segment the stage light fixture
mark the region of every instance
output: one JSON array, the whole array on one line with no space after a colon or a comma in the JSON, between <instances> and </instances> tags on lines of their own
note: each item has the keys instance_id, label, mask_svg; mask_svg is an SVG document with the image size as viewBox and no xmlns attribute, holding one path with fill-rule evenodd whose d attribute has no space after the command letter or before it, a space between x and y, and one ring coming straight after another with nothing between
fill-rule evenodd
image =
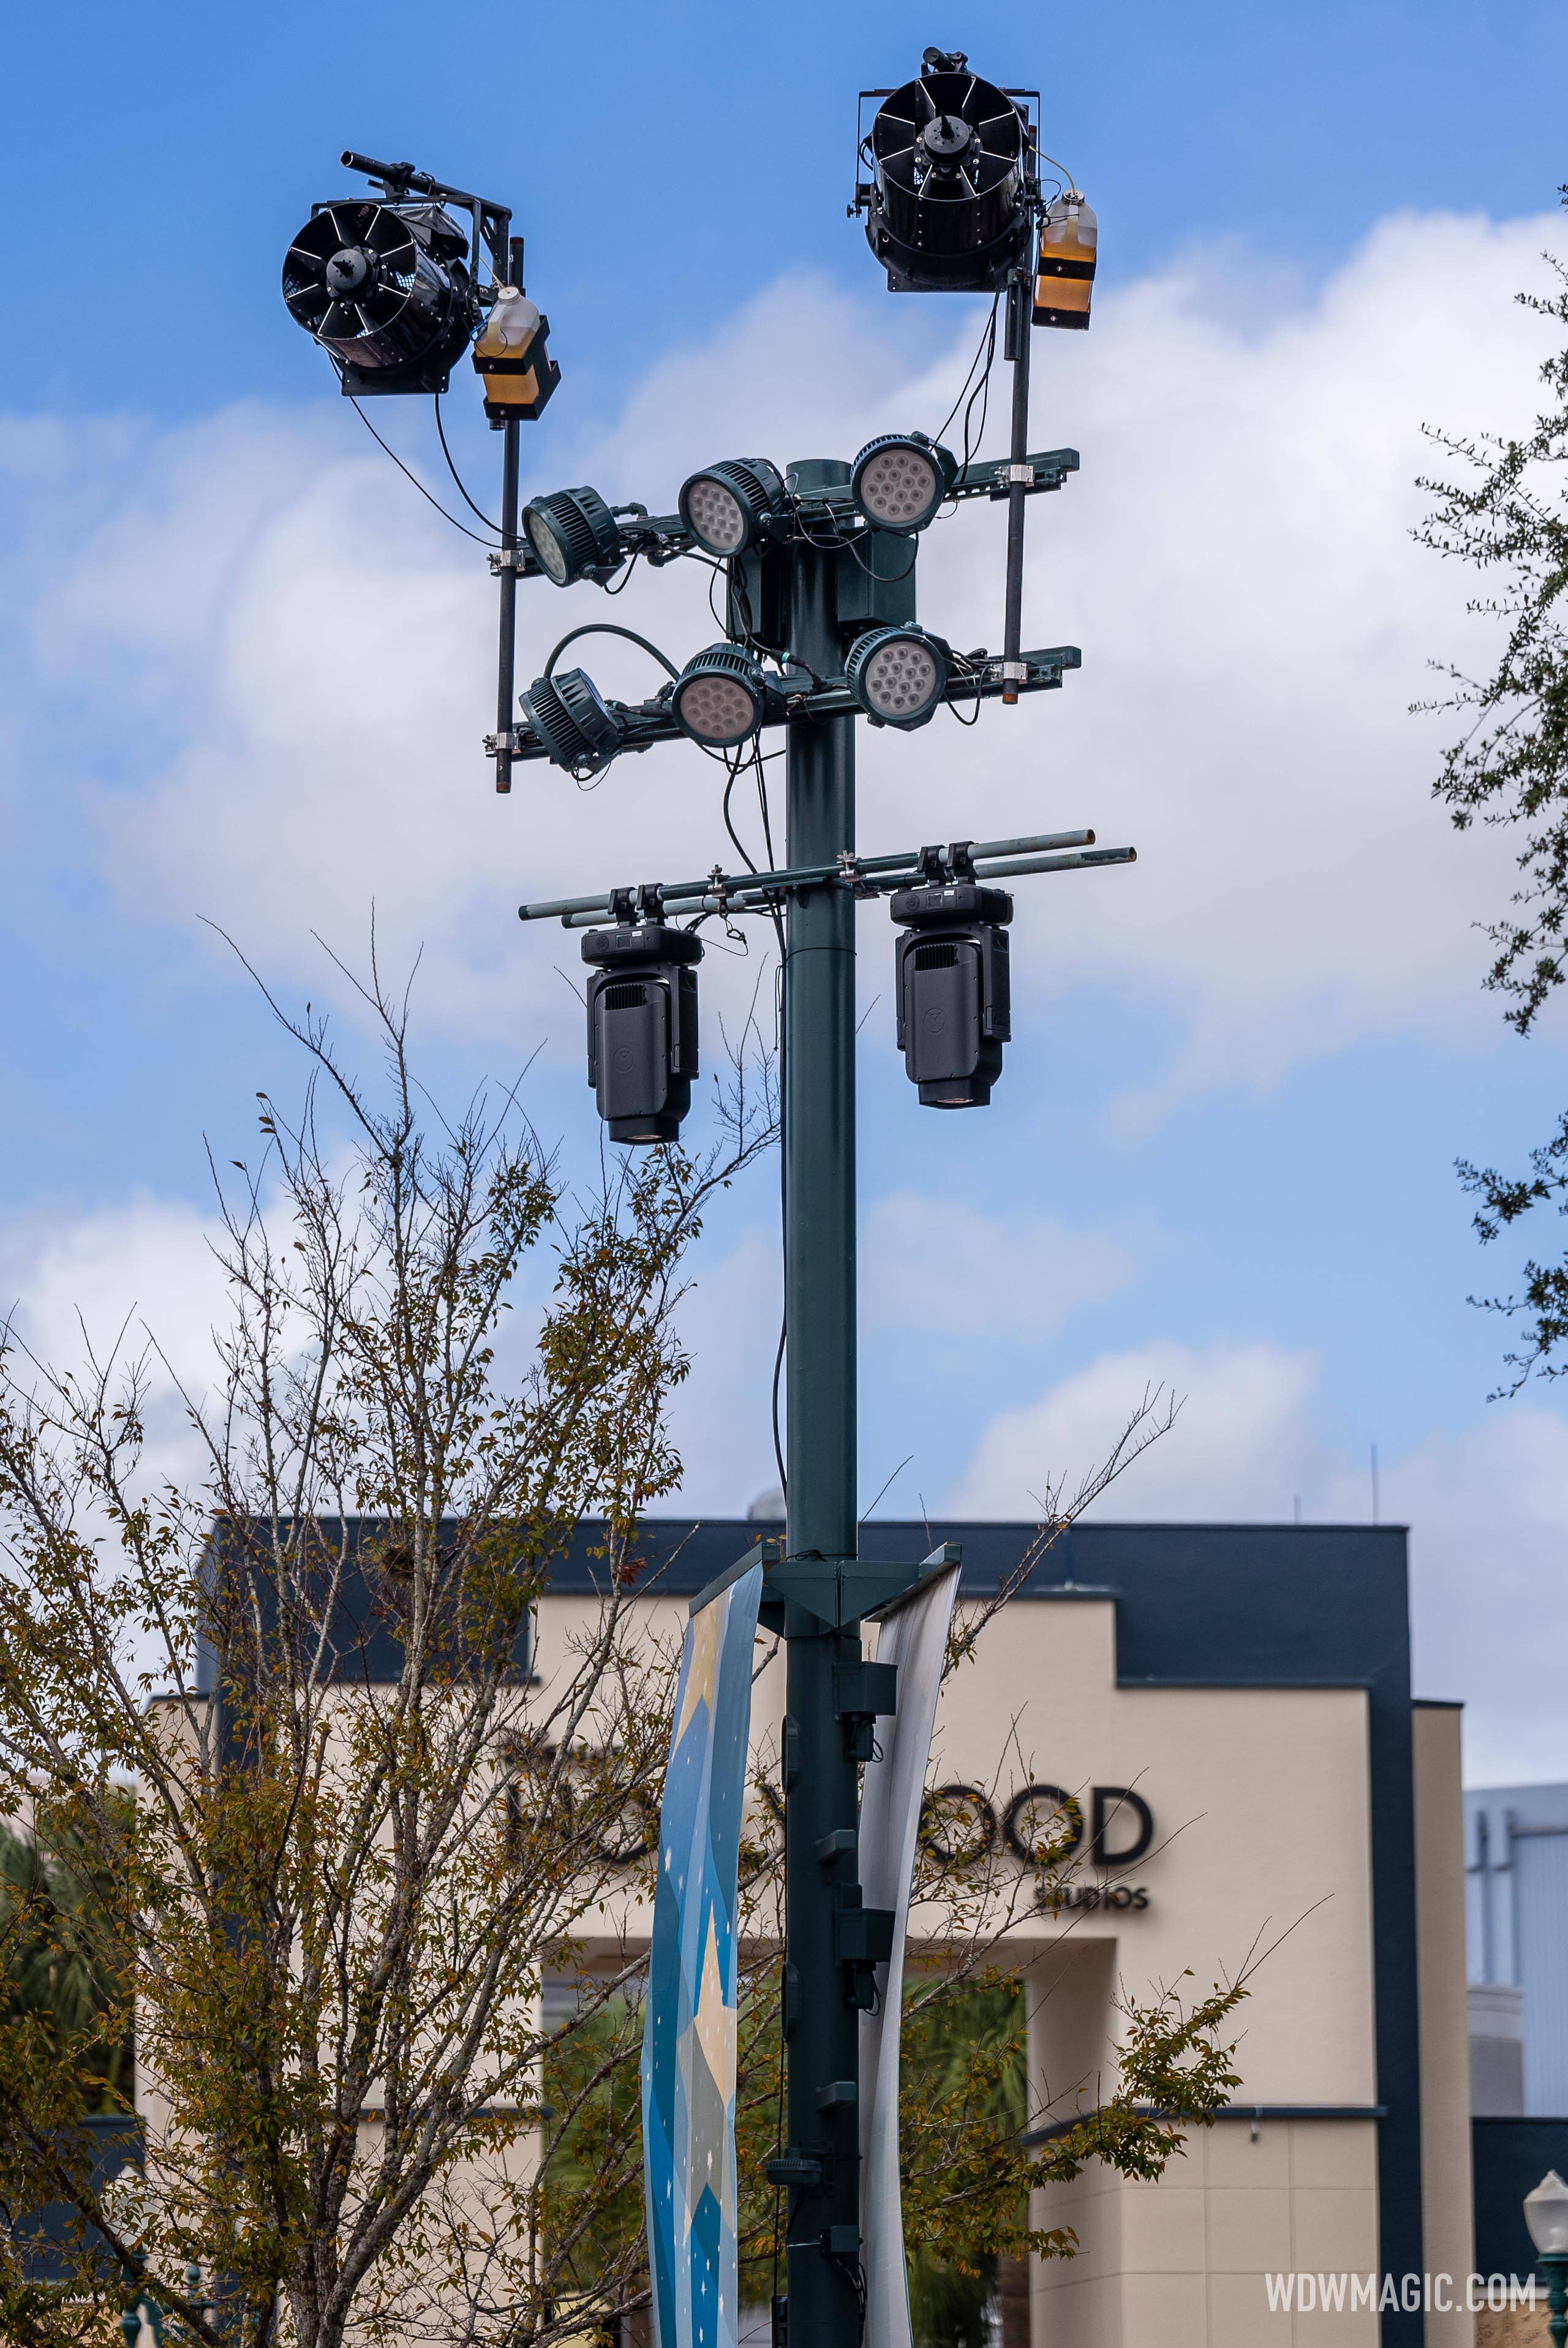
<instances>
[{"instance_id":1,"label":"stage light fixture","mask_svg":"<svg viewBox=\"0 0 1568 2348\"><path fill-rule=\"evenodd\" d=\"M678 505L683 521L704 551L718 558L728 558L742 552L785 508L785 489L782 476L772 463L763 458L735 458L707 467L689 477L679 491Z\"/></svg>"},{"instance_id":2,"label":"stage light fixture","mask_svg":"<svg viewBox=\"0 0 1568 2348\"><path fill-rule=\"evenodd\" d=\"M620 749L625 737L622 721L607 705L591 679L580 669L572 669L537 679L520 698L523 716L535 736L545 745L550 761L583 781L602 773Z\"/></svg>"},{"instance_id":3,"label":"stage light fixture","mask_svg":"<svg viewBox=\"0 0 1568 2348\"><path fill-rule=\"evenodd\" d=\"M880 435L861 450L851 468L851 490L856 507L865 520L875 528L903 533L919 532L935 517L958 470L952 452L917 433Z\"/></svg>"},{"instance_id":4,"label":"stage light fixture","mask_svg":"<svg viewBox=\"0 0 1568 2348\"><path fill-rule=\"evenodd\" d=\"M468 264L469 238L439 203L382 203L367 199L349 199L319 207L290 245L283 266L283 298L294 320L330 352L340 368L345 391L359 395L446 391L451 366L465 350L480 315L480 304Z\"/></svg>"},{"instance_id":5,"label":"stage light fixture","mask_svg":"<svg viewBox=\"0 0 1568 2348\"><path fill-rule=\"evenodd\" d=\"M557 587L564 587L584 577L602 582L612 577L624 558L621 534L614 514L598 492L589 486L553 492L528 501L521 516L531 546L544 572Z\"/></svg>"},{"instance_id":6,"label":"stage light fixture","mask_svg":"<svg viewBox=\"0 0 1568 2348\"><path fill-rule=\"evenodd\" d=\"M995 291L1029 249L1033 188L1026 123L1019 106L1004 90L969 72L965 53L926 49L920 77L883 97L871 128L870 152L874 179L859 199L867 204L867 240L887 273L890 290Z\"/></svg>"},{"instance_id":7,"label":"stage light fixture","mask_svg":"<svg viewBox=\"0 0 1568 2348\"><path fill-rule=\"evenodd\" d=\"M671 702L672 714L688 737L708 748L735 747L758 730L779 689L756 657L734 643L712 645L687 662L675 685Z\"/></svg>"},{"instance_id":8,"label":"stage light fixture","mask_svg":"<svg viewBox=\"0 0 1568 2348\"><path fill-rule=\"evenodd\" d=\"M943 702L951 665L951 650L944 640L912 623L871 629L855 640L845 663L846 681L872 723L910 730L928 723Z\"/></svg>"},{"instance_id":9,"label":"stage light fixture","mask_svg":"<svg viewBox=\"0 0 1568 2348\"><path fill-rule=\"evenodd\" d=\"M963 877L897 891L891 900L891 918L903 930L896 947L895 986L897 1040L922 1104L944 1108L986 1105L1002 1067L1004 1045L1010 1038L1010 961L1006 925L1013 920L1013 900L1007 892Z\"/></svg>"},{"instance_id":10,"label":"stage light fixture","mask_svg":"<svg viewBox=\"0 0 1568 2348\"><path fill-rule=\"evenodd\" d=\"M697 981L694 965L703 958L702 942L690 932L653 921L585 932L582 942L582 957L592 968L587 994L588 1082L595 1088L598 1109L614 1143L643 1145L674 1141L690 1106L692 1083L698 1071Z\"/></svg>"},{"instance_id":11,"label":"stage light fixture","mask_svg":"<svg viewBox=\"0 0 1568 2348\"><path fill-rule=\"evenodd\" d=\"M1092 285L1098 261L1098 227L1095 213L1077 189L1069 189L1052 201L1047 212L1040 241L1032 318L1037 326L1082 330L1088 326Z\"/></svg>"}]
</instances>

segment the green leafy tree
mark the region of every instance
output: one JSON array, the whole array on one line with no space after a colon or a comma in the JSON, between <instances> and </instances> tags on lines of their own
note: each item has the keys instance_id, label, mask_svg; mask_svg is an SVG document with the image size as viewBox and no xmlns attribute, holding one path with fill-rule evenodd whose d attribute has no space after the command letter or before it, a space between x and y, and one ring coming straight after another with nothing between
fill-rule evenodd
<instances>
[{"instance_id":1,"label":"green leafy tree","mask_svg":"<svg viewBox=\"0 0 1568 2348\"><path fill-rule=\"evenodd\" d=\"M1425 478L1419 485L1437 500L1417 536L1429 549L1476 572L1480 583L1470 607L1501 644L1491 673L1480 678L1447 665L1448 694L1418 707L1459 715L1463 726L1445 754L1434 791L1461 830L1479 822L1503 828L1515 844L1520 881L1508 908L1486 926L1495 952L1484 983L1504 998L1505 1017L1522 1036L1530 1034L1568 974L1568 347L1550 355L1539 370L1545 398L1530 429L1518 437L1431 435L1457 469L1452 479ZM1522 1327L1522 1341L1507 1354L1511 1393L1533 1372L1557 1376L1568 1328L1568 1258L1542 1254L1526 1261L1516 1293L1481 1301ZM1474 1225L1485 1242L1544 1204L1568 1210L1568 1114L1566 1110L1554 1133L1532 1153L1522 1173L1460 1163L1460 1179L1479 1201ZM1548 252L1555 291L1518 294L1522 307L1568 332L1568 266Z\"/></svg>"}]
</instances>

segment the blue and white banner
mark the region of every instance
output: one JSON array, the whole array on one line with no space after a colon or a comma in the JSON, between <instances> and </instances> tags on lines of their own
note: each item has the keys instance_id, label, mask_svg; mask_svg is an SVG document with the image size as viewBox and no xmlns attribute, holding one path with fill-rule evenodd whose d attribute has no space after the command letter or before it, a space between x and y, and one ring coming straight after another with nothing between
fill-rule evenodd
<instances>
[{"instance_id":1,"label":"blue and white banner","mask_svg":"<svg viewBox=\"0 0 1568 2348\"><path fill-rule=\"evenodd\" d=\"M861 2019L859 2099L861 2160L861 2230L867 2294L862 2348L913 2348L900 2177L899 2093L903 1956L921 1811L959 1570L956 1564L925 1581L900 1607L882 1617L877 1660L897 1665L897 1710L891 1725L879 1728L880 1751L864 1772L860 1831L860 1867L865 1905L894 1911L892 1961L877 1969L878 2009Z\"/></svg>"},{"instance_id":2,"label":"blue and white banner","mask_svg":"<svg viewBox=\"0 0 1568 2348\"><path fill-rule=\"evenodd\" d=\"M760 1562L738 1577L692 1615L686 1629L660 1820L658 1869L642 2059L645 2188L655 2348L736 2348L738 2312L736 2159L738 1867L748 1766L754 1644L763 1579Z\"/></svg>"}]
</instances>

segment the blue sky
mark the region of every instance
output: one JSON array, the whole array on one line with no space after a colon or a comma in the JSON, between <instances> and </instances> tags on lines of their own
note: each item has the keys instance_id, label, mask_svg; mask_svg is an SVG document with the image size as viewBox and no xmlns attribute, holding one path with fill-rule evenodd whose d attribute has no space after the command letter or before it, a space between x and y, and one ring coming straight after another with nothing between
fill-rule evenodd
<instances>
[{"instance_id":1,"label":"blue sky","mask_svg":"<svg viewBox=\"0 0 1568 2348\"><path fill-rule=\"evenodd\" d=\"M1568 1517L1568 1427L1552 1390L1489 1407L1503 1341L1465 1297L1507 1276L1475 1247L1454 1158L1514 1159L1554 1120L1568 1078L1560 1017L1523 1046L1478 992L1485 949L1471 926L1507 896L1506 842L1455 843L1427 795L1443 728L1406 715L1429 656L1481 654L1453 579L1408 545L1424 420L1472 428L1528 415L1540 343L1509 302L1554 225L1567 31L1559 9L1515 7L1502 43L1453 7L1121 8L1092 17L988 5L926 24L888 5L768 11L592 4L569 9L485 6L325 24L318 11L34 10L11 31L5 136L29 262L60 290L0 354L0 722L5 1160L0 1178L0 1272L42 1336L128 1305L200 1341L204 1155L244 1155L258 1086L287 1091L291 1062L201 917L222 922L284 990L335 1000L309 931L356 953L375 899L393 953L428 949L419 1000L433 1067L452 1093L537 1059L531 1113L574 1151L593 1138L563 937L517 931L519 897L709 862L719 843L706 768L673 750L582 797L539 769L498 806L476 745L490 719L490 592L479 551L435 520L371 446L276 294L281 251L353 143L512 200L566 380L525 452L533 487L584 479L665 503L694 461L742 446L789 458L943 413L978 327L971 304L891 299L845 213L857 87L906 77L926 39L963 46L995 78L1044 85L1047 135L1098 207L1104 254L1090 337L1041 337L1034 439L1083 449L1083 476L1034 511L1028 594L1032 640L1080 642L1086 666L1059 696L863 751L865 843L1086 822L1140 847L1138 871L1047 881L1020 905L1017 1035L991 1113L939 1119L919 1110L891 1049L886 916L863 912L864 1495L913 1454L886 1503L1025 1513L1046 1472L1079 1469L1150 1378L1190 1395L1182 1421L1112 1502L1126 1516L1365 1516L1377 1444L1386 1517L1411 1521L1425 1690L1467 1695L1480 1774L1568 1774L1555 1688L1511 1636L1526 1608L1557 1624ZM706 1240L690 1322L698 1366L683 1428L695 1506L739 1509L770 1478L764 1397L777 1286L770 1174L729 1199ZM994 628L998 551L990 520L965 513L922 557L922 614L969 643ZM629 595L621 614L685 653L712 632L674 576ZM598 601L532 588L524 664ZM475 482L489 484L495 447L459 384L450 422ZM418 466L432 456L422 408L383 402L376 418ZM749 981L731 967L705 1000L735 1010Z\"/></svg>"}]
</instances>

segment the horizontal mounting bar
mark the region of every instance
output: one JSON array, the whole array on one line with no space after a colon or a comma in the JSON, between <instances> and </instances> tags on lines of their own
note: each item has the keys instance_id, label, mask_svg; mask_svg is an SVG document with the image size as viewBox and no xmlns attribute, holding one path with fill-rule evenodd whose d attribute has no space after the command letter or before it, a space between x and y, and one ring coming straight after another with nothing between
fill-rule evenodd
<instances>
[{"instance_id":1,"label":"horizontal mounting bar","mask_svg":"<svg viewBox=\"0 0 1568 2348\"><path fill-rule=\"evenodd\" d=\"M631 705L613 701L607 705L624 727L622 752L644 751L656 743L688 739L661 699ZM796 693L787 691L782 707L763 718L764 726L786 723L790 719L865 715L847 684L836 682ZM1024 675L1014 689L1025 693L1060 688L1066 672L1081 667L1081 652L1077 646L1066 645L1023 653ZM971 667L951 671L943 698L949 703L1000 697L1006 684L1000 657L988 657ZM509 747L517 761L540 760L550 756L546 746L530 726L520 726L511 729ZM493 747L508 747L497 736Z\"/></svg>"},{"instance_id":2,"label":"horizontal mounting bar","mask_svg":"<svg viewBox=\"0 0 1568 2348\"><path fill-rule=\"evenodd\" d=\"M708 884L702 893L674 892L652 886L642 891L644 904L651 917L677 916L700 912L726 914L771 910L779 896L820 887L849 887L856 895L890 894L921 881L918 865L897 871L863 875L855 871L818 869L770 876L766 887L750 880L719 893L719 883ZM1137 860L1137 850L1131 847L1020 858L975 865L975 877L983 883L1015 876L1129 864ZM607 899L560 915L562 928L588 928L613 919L613 909ZM546 918L551 908L520 908L521 919Z\"/></svg>"},{"instance_id":3,"label":"horizontal mounting bar","mask_svg":"<svg viewBox=\"0 0 1568 2348\"><path fill-rule=\"evenodd\" d=\"M844 866L835 865L728 874L715 871L689 882L659 884L659 895L664 903L723 890L727 892L788 884L806 885L809 874L821 880L843 876ZM991 858L1094 846L1096 834L1088 829L968 844L971 856ZM603 892L594 896L547 901L519 908L519 918L527 921L586 912L607 913L610 909L610 894ZM854 859L854 870L866 875L905 869L919 864L920 850Z\"/></svg>"},{"instance_id":4,"label":"horizontal mounting bar","mask_svg":"<svg viewBox=\"0 0 1568 2348\"><path fill-rule=\"evenodd\" d=\"M845 527L857 538L868 528L846 485L789 492L782 511L764 525L765 536L784 543L799 534L796 525L827 519ZM680 514L658 515L616 508L622 546L627 555L639 554L656 567L699 548ZM1060 489L1068 475L1080 469L1078 450L1061 448L1030 454L1022 460L1022 483L1026 496ZM1010 459L976 459L959 470L947 492L949 499L1006 498ZM546 575L530 546L522 548L517 567L523 577Z\"/></svg>"}]
</instances>

